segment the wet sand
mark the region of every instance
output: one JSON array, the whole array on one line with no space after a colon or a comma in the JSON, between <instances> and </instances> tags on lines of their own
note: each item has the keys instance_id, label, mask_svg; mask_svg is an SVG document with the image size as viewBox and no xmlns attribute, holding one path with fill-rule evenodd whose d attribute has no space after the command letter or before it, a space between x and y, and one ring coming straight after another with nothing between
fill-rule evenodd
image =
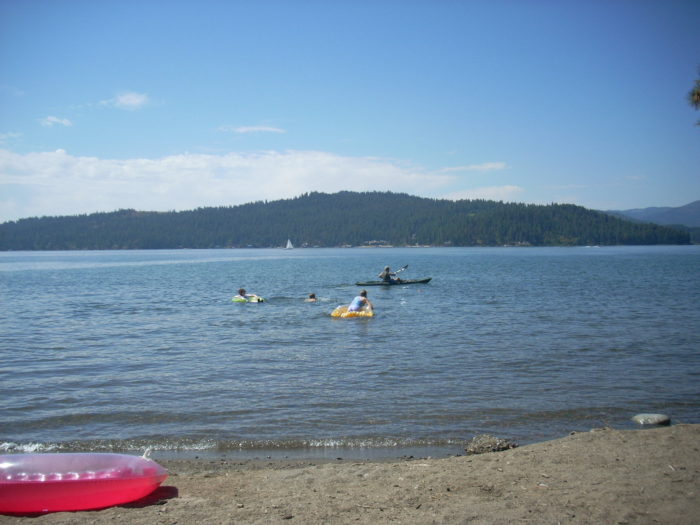
<instances>
[{"instance_id":1,"label":"wet sand","mask_svg":"<svg viewBox=\"0 0 700 525\"><path fill-rule=\"evenodd\" d=\"M560 439L499 452L439 459L415 458L386 461L333 460L329 461L269 461L191 460L158 461L171 472L164 485L148 498L131 504L95 511L54 513L35 517L0 516L0 523L55 524L224 524L287 523L310 524L377 524L392 523L421 524L700 524L700 425L675 425L668 427L624 431L604 429L570 435Z\"/></svg>"}]
</instances>

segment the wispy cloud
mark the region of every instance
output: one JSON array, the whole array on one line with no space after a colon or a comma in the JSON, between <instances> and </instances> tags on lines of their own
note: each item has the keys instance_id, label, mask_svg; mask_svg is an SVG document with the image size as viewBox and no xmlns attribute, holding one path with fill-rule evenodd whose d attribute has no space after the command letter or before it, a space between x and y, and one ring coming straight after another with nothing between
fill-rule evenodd
<instances>
[{"instance_id":1,"label":"wispy cloud","mask_svg":"<svg viewBox=\"0 0 700 525\"><path fill-rule=\"evenodd\" d=\"M8 94L13 97L22 97L26 94L21 90L13 86L5 84L0 84L0 93L4 93Z\"/></svg>"},{"instance_id":2,"label":"wispy cloud","mask_svg":"<svg viewBox=\"0 0 700 525\"><path fill-rule=\"evenodd\" d=\"M7 133L0 133L0 144L3 144L7 142L21 137L23 135L20 133L13 132L9 132Z\"/></svg>"},{"instance_id":3,"label":"wispy cloud","mask_svg":"<svg viewBox=\"0 0 700 525\"><path fill-rule=\"evenodd\" d=\"M523 187L512 185L506 185L502 186L497 186L476 188L447 194L442 197L452 200L477 199L504 201L515 201L517 196L525 191Z\"/></svg>"},{"instance_id":4,"label":"wispy cloud","mask_svg":"<svg viewBox=\"0 0 700 525\"><path fill-rule=\"evenodd\" d=\"M43 127L52 127L55 125L60 125L68 127L73 125L69 119L65 118L62 119L54 116L48 116L38 120Z\"/></svg>"},{"instance_id":5,"label":"wispy cloud","mask_svg":"<svg viewBox=\"0 0 700 525\"><path fill-rule=\"evenodd\" d=\"M101 101L99 105L114 107L131 111L140 109L145 106L151 101L148 95L144 93L130 92L125 92L115 96L113 98Z\"/></svg>"},{"instance_id":6,"label":"wispy cloud","mask_svg":"<svg viewBox=\"0 0 700 525\"><path fill-rule=\"evenodd\" d=\"M286 130L276 127L263 125L253 126L233 126L225 125L219 127L218 130L224 132L231 132L239 134L246 134L269 133L286 133Z\"/></svg>"},{"instance_id":7,"label":"wispy cloud","mask_svg":"<svg viewBox=\"0 0 700 525\"><path fill-rule=\"evenodd\" d=\"M558 191L579 190L586 189L591 186L583 184L578 184L570 183L572 184L556 185L549 185L545 186L545 189L550 190Z\"/></svg>"},{"instance_id":8,"label":"wispy cloud","mask_svg":"<svg viewBox=\"0 0 700 525\"><path fill-rule=\"evenodd\" d=\"M120 160L73 156L62 150L47 152L20 154L0 149L0 183L13 190L4 192L0 201L0 222L24 217L48 215L66 215L129 208L144 210L184 210L207 206L232 205L255 201L290 198L312 190L331 193L343 190L356 191L394 191L399 180L400 190L411 194L429 196L442 191L456 180L451 175L402 164L392 160L369 157L348 157L320 151L267 151L218 155L186 154L154 159L132 159Z\"/></svg>"},{"instance_id":9,"label":"wispy cloud","mask_svg":"<svg viewBox=\"0 0 700 525\"><path fill-rule=\"evenodd\" d=\"M509 166L504 162L488 162L484 163L462 166L446 167L441 169L442 172L453 172L476 171L484 172L487 171L496 171L505 169Z\"/></svg>"}]
</instances>

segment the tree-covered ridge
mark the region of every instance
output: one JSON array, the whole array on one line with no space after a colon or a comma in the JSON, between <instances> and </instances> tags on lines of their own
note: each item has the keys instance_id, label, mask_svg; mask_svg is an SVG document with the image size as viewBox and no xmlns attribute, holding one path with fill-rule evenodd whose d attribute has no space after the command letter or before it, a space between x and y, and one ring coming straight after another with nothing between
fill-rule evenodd
<instances>
[{"instance_id":1,"label":"tree-covered ridge","mask_svg":"<svg viewBox=\"0 0 700 525\"><path fill-rule=\"evenodd\" d=\"M538 205L475 200L454 201L423 198L392 192L342 192L331 194L313 192L290 199L225 207L211 207L179 212L144 212L129 210L75 216L30 218L0 224L0 250L138 249L242 247L280 247L290 238L296 246L356 246L379 242L396 246L415 245L456 246L491 246L514 244L539 246L552 245L688 244L689 233L658 225L636 223L578 206L562 204Z\"/></svg>"}]
</instances>

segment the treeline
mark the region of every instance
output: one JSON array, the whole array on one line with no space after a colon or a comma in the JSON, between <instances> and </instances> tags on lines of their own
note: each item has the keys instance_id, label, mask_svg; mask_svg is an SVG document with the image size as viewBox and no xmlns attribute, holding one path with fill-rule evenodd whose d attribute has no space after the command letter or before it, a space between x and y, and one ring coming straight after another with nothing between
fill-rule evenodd
<instances>
[{"instance_id":1,"label":"treeline","mask_svg":"<svg viewBox=\"0 0 700 525\"><path fill-rule=\"evenodd\" d=\"M684 225L666 225L669 227L680 231L684 231L688 233L690 239L690 243L695 244L700 244L700 227L691 227Z\"/></svg>"},{"instance_id":2,"label":"treeline","mask_svg":"<svg viewBox=\"0 0 700 525\"><path fill-rule=\"evenodd\" d=\"M390 192L342 192L331 194L313 192L291 199L223 207L212 207L180 212L146 212L129 210L73 216L30 218L0 224L0 250L146 249L244 247L280 247L290 238L295 246L356 246L369 244L455 246L530 245L534 246L591 245L689 244L689 232L657 225L637 223L574 205L535 205L477 200L453 201L423 198Z\"/></svg>"}]
</instances>

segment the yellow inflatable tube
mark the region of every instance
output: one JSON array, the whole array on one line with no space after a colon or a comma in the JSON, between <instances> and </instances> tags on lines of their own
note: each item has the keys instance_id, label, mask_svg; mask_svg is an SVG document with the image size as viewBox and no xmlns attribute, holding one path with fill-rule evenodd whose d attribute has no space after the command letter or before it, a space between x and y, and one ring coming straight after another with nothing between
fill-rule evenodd
<instances>
[{"instance_id":1,"label":"yellow inflatable tube","mask_svg":"<svg viewBox=\"0 0 700 525\"><path fill-rule=\"evenodd\" d=\"M330 317L339 318L347 318L368 317L372 317L375 315L371 309L363 309L359 311L348 311L348 305L342 305L344 306L339 306L333 310Z\"/></svg>"}]
</instances>

